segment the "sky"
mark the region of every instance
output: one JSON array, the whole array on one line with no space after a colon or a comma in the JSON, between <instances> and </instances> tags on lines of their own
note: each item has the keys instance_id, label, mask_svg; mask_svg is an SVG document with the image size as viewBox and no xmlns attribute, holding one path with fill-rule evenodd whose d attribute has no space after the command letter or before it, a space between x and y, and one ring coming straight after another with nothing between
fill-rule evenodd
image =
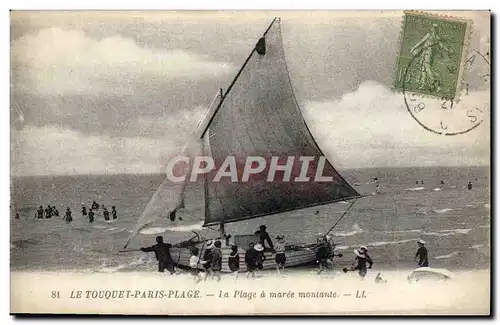
<instances>
[{"instance_id":1,"label":"sky","mask_svg":"<svg viewBox=\"0 0 500 325\"><path fill-rule=\"evenodd\" d=\"M280 15L287 62L294 90L306 121L321 148L336 168L490 165L489 84L478 79L478 70L470 70L465 77L471 79L468 97L456 106L457 117L474 105L483 105L485 122L474 130L463 135L447 137L427 132L407 112L402 94L391 90L400 42L403 11L326 12L198 12L11 12L11 175L39 175L159 173L164 157L177 150L194 129L219 88L226 88L273 17ZM488 12L456 12L447 14L473 20L473 27L469 40L469 51L487 52L490 28Z\"/></svg>"}]
</instances>

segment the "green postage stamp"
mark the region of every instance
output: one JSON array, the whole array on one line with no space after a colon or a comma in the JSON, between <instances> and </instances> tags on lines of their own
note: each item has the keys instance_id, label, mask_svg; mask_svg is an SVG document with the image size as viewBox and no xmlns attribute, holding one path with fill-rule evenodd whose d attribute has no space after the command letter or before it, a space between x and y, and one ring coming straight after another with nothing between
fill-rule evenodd
<instances>
[{"instance_id":1,"label":"green postage stamp","mask_svg":"<svg viewBox=\"0 0 500 325\"><path fill-rule=\"evenodd\" d=\"M471 22L457 18L412 11L405 11L400 51L397 60L397 71L394 84L395 89L445 99L457 99L460 93L463 68L465 62L467 41L470 33Z\"/></svg>"}]
</instances>

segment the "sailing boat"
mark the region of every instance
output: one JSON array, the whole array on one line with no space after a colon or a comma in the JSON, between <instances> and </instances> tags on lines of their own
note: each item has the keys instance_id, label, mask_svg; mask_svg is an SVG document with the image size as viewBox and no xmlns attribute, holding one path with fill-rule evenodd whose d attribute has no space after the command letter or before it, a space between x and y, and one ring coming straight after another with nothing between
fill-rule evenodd
<instances>
[{"instance_id":1,"label":"sailing boat","mask_svg":"<svg viewBox=\"0 0 500 325\"><path fill-rule=\"evenodd\" d=\"M347 183L324 156L308 128L295 98L286 63L281 33L281 21L276 17L258 41L225 93L219 92L204 120L193 134L193 138L182 150L181 154L193 153L197 143L205 156L212 157L218 167L229 156L234 156L238 166L245 165L245 158L258 156L268 161L277 156L282 161L295 157L290 173L296 176L305 172L309 178L293 181L268 181L263 176L270 168L244 182L240 178L236 181L227 177L214 182L215 171L204 174L204 227L219 225L220 236L209 240L219 240L222 244L223 262L222 271L229 272L228 259L232 245L237 245L240 258L240 271L245 271L244 255L250 241L257 244L259 236L254 234L226 236L224 224L267 216L279 218L280 213L354 199L344 215L361 195ZM175 221L177 210L183 208L186 182L172 183L166 178L147 206L125 248L133 237L141 230L163 215ZM171 249L172 258L180 266L189 266L190 251L192 247L198 247L202 256L208 240L195 232L195 237L174 245ZM304 265L315 261L315 249L317 243L300 245L290 245L286 246L287 267ZM265 251L264 269L275 267L272 251ZM301 164L300 157L315 157L306 168ZM315 181L318 170L331 181Z\"/></svg>"}]
</instances>

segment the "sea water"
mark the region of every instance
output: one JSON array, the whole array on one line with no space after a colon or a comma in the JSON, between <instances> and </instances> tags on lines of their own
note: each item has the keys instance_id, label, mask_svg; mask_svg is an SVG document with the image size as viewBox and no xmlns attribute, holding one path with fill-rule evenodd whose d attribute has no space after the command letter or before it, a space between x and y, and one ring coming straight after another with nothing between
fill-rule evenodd
<instances>
[{"instance_id":1,"label":"sea water","mask_svg":"<svg viewBox=\"0 0 500 325\"><path fill-rule=\"evenodd\" d=\"M458 269L487 269L490 265L490 190L489 167L461 168L406 168L360 169L339 171L359 193L369 195L375 191L374 177L378 178L381 194L360 198L332 232L338 246L336 251L344 256L335 260L339 269L352 263L354 257L353 250L361 245L367 246L374 263L373 270L410 269L415 268L416 241L422 237L428 244L430 266L454 271ZM11 271L54 271L103 272L107 273L156 270L155 254L139 252L118 253L133 230L143 209L163 179L163 175L88 175L82 176L20 177L11 179L11 231L10 235ZM290 244L313 243L320 233L324 233L339 219L350 203L340 202L333 204L234 223L226 224L226 232L233 235L253 233L260 224L265 224L272 238L282 233ZM208 238L218 235L217 231L201 227L203 220L203 200L199 190L187 193L186 210L177 214L183 217L183 221L163 219L157 222L132 241L129 247L136 248L154 244L156 236L163 235L166 241L174 243L194 236L193 230ZM107 223L102 216L102 208L97 211L95 223L90 223L80 214L82 202L89 208L93 200L111 210L112 205L117 207L118 219ZM46 220L34 219L37 206L57 205L61 216ZM71 207L74 221L68 224L61 219L67 207ZM466 189L469 181L474 185L472 190ZM20 214L21 219L13 219L16 212Z\"/></svg>"}]
</instances>

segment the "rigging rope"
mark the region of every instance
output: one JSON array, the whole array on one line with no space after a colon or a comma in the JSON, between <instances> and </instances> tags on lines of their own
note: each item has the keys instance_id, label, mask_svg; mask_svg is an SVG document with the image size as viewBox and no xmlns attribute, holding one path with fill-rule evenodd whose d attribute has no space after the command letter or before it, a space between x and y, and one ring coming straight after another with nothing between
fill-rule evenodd
<instances>
[{"instance_id":1,"label":"rigging rope","mask_svg":"<svg viewBox=\"0 0 500 325\"><path fill-rule=\"evenodd\" d=\"M325 235L328 235L336 226L343 218L354 204L356 202L358 198L356 198L351 204L344 212L337 222L333 225Z\"/></svg>"}]
</instances>

